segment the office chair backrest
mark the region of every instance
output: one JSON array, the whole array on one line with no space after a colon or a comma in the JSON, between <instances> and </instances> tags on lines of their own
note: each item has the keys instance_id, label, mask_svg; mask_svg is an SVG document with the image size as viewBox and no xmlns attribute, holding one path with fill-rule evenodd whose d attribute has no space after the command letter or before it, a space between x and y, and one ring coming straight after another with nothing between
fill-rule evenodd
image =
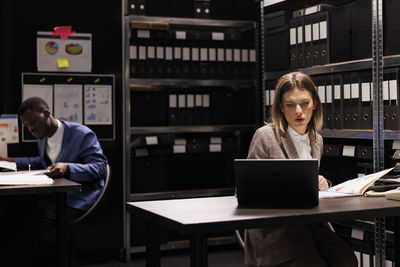
<instances>
[{"instance_id":1,"label":"office chair backrest","mask_svg":"<svg viewBox=\"0 0 400 267\"><path fill-rule=\"evenodd\" d=\"M77 218L71 220L70 223L72 225L76 224L84 220L95 210L96 210L100 203L103 197L108 189L110 183L111 177L111 169L109 164L107 162L106 169L106 175L104 183L104 187L102 191L97 199L93 205L81 216Z\"/></svg>"}]
</instances>

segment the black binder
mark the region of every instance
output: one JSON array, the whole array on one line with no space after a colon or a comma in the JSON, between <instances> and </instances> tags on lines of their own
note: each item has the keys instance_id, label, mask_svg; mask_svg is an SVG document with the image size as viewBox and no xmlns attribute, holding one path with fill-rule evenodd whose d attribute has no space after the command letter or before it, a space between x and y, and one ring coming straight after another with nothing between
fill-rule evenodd
<instances>
[{"instance_id":1,"label":"black binder","mask_svg":"<svg viewBox=\"0 0 400 267\"><path fill-rule=\"evenodd\" d=\"M127 2L127 6L128 14L137 15L138 13L138 0L128 0Z\"/></svg>"},{"instance_id":2,"label":"black binder","mask_svg":"<svg viewBox=\"0 0 400 267\"><path fill-rule=\"evenodd\" d=\"M171 4L170 13L171 17L188 17L188 18L193 16L193 1L191 0L171 0Z\"/></svg>"},{"instance_id":3,"label":"black binder","mask_svg":"<svg viewBox=\"0 0 400 267\"><path fill-rule=\"evenodd\" d=\"M145 15L146 13L147 8L146 1L147 0L138 0L138 4L137 15Z\"/></svg>"},{"instance_id":4,"label":"black binder","mask_svg":"<svg viewBox=\"0 0 400 267\"><path fill-rule=\"evenodd\" d=\"M329 17L329 63L347 61L352 58L351 51L351 22L350 5L341 5L334 8L330 10Z\"/></svg>"},{"instance_id":5,"label":"black binder","mask_svg":"<svg viewBox=\"0 0 400 267\"><path fill-rule=\"evenodd\" d=\"M351 125L351 129L359 129L361 128L361 124L360 113L361 115L360 108L360 78L359 73L355 72L351 74L351 117L352 122Z\"/></svg>"},{"instance_id":6,"label":"black binder","mask_svg":"<svg viewBox=\"0 0 400 267\"><path fill-rule=\"evenodd\" d=\"M173 89L169 89L168 92L168 124L173 126L174 125L178 125L178 93L177 91Z\"/></svg>"},{"instance_id":7,"label":"black binder","mask_svg":"<svg viewBox=\"0 0 400 267\"><path fill-rule=\"evenodd\" d=\"M342 74L334 74L333 77L333 111L334 129L342 129L343 127L343 87Z\"/></svg>"},{"instance_id":8,"label":"black binder","mask_svg":"<svg viewBox=\"0 0 400 267\"><path fill-rule=\"evenodd\" d=\"M312 57L312 65L320 65L320 22L322 18L321 17L319 13L317 13L310 15L312 18L312 52L313 50Z\"/></svg>"},{"instance_id":9,"label":"black binder","mask_svg":"<svg viewBox=\"0 0 400 267\"><path fill-rule=\"evenodd\" d=\"M318 22L318 26L313 26L314 27L319 29L318 41L314 42L314 45L316 42L316 46L314 46L314 65L323 65L329 63L329 33L328 29L329 21L329 13L326 11L325 11L314 14L314 25Z\"/></svg>"},{"instance_id":10,"label":"black binder","mask_svg":"<svg viewBox=\"0 0 400 267\"><path fill-rule=\"evenodd\" d=\"M231 0L220 0L216 1L215 0L211 1L211 17L215 19L231 20L233 17L233 1Z\"/></svg>"},{"instance_id":11,"label":"black binder","mask_svg":"<svg viewBox=\"0 0 400 267\"><path fill-rule=\"evenodd\" d=\"M398 70L397 68L395 69L391 69L391 70L388 75L389 75L389 100L390 102L388 115L389 125L389 129L394 130L399 130L399 115L398 94Z\"/></svg>"},{"instance_id":12,"label":"black binder","mask_svg":"<svg viewBox=\"0 0 400 267\"><path fill-rule=\"evenodd\" d=\"M331 75L327 75L326 77L325 75L326 85L326 90L325 99L326 103L324 112L326 115L325 114L326 122L326 128L330 129L334 129L334 113L333 108L334 104L333 99L333 85L334 87L333 80L333 76Z\"/></svg>"},{"instance_id":13,"label":"black binder","mask_svg":"<svg viewBox=\"0 0 400 267\"><path fill-rule=\"evenodd\" d=\"M290 53L289 51L290 59L290 65L291 69L297 69L298 65L298 57L297 38L297 26L296 19L291 19L289 23L289 39Z\"/></svg>"},{"instance_id":14,"label":"black binder","mask_svg":"<svg viewBox=\"0 0 400 267\"><path fill-rule=\"evenodd\" d=\"M382 90L383 108L384 130L385 129L389 129L391 128L390 121L390 109L389 90L390 70L391 69L384 69L383 80Z\"/></svg>"},{"instance_id":15,"label":"black binder","mask_svg":"<svg viewBox=\"0 0 400 267\"><path fill-rule=\"evenodd\" d=\"M343 102L343 128L345 129L349 129L354 128L352 125L352 117L353 113L351 97L351 84L352 82L351 77L349 73L343 73L343 81L342 79L343 85L343 92L342 96Z\"/></svg>"},{"instance_id":16,"label":"black binder","mask_svg":"<svg viewBox=\"0 0 400 267\"><path fill-rule=\"evenodd\" d=\"M327 110L326 109L326 90L325 92L326 87L325 80L325 76L315 76L317 77L313 77L313 79L314 83L317 88L318 94L322 105L323 111ZM327 128L326 113L326 112L323 112L323 124L322 128Z\"/></svg>"},{"instance_id":17,"label":"black binder","mask_svg":"<svg viewBox=\"0 0 400 267\"><path fill-rule=\"evenodd\" d=\"M266 29L265 36L265 67L267 71L285 70L289 68L290 61L289 56L290 58L289 46L281 44L289 44L289 27L286 25L284 25L276 28Z\"/></svg>"},{"instance_id":18,"label":"black binder","mask_svg":"<svg viewBox=\"0 0 400 267\"><path fill-rule=\"evenodd\" d=\"M384 37L383 43L384 55L392 55L400 53L400 39L397 37L400 36L400 25L398 22L398 17L400 13L400 1L396 0L385 0L383 6L383 39Z\"/></svg>"},{"instance_id":19,"label":"black binder","mask_svg":"<svg viewBox=\"0 0 400 267\"><path fill-rule=\"evenodd\" d=\"M297 66L298 68L302 68L305 67L305 44L304 39L305 41L304 30L304 24L303 17L299 17L296 19L297 23L297 60L298 58Z\"/></svg>"},{"instance_id":20,"label":"black binder","mask_svg":"<svg viewBox=\"0 0 400 267\"><path fill-rule=\"evenodd\" d=\"M360 73L361 93L361 107L360 111L361 115L361 129L372 129L373 124L372 107L373 109L372 94L372 75L370 71L365 71Z\"/></svg>"},{"instance_id":21,"label":"black binder","mask_svg":"<svg viewBox=\"0 0 400 267\"><path fill-rule=\"evenodd\" d=\"M161 1L157 0L146 0L146 14L150 16L162 16L166 17L170 15L171 0L165 0Z\"/></svg>"},{"instance_id":22,"label":"black binder","mask_svg":"<svg viewBox=\"0 0 400 267\"><path fill-rule=\"evenodd\" d=\"M351 25L352 41L351 39L352 47L352 58L353 60L357 59L370 58L372 49L372 36L371 32L372 26L372 21L371 0L360 0L350 4L351 14Z\"/></svg>"},{"instance_id":23,"label":"black binder","mask_svg":"<svg viewBox=\"0 0 400 267\"><path fill-rule=\"evenodd\" d=\"M311 67L313 64L313 41L312 20L312 16L310 15L304 17L304 22L303 20L304 26L304 66L307 67Z\"/></svg>"}]
</instances>

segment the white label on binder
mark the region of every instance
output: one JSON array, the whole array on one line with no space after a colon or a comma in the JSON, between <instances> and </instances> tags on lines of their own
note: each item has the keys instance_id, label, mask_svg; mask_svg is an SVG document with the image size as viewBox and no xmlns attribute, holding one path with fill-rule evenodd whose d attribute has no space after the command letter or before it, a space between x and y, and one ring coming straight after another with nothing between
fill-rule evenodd
<instances>
[{"instance_id":1,"label":"white label on binder","mask_svg":"<svg viewBox=\"0 0 400 267\"><path fill-rule=\"evenodd\" d=\"M249 53L249 57L251 63L256 62L256 50L254 49L250 49Z\"/></svg>"},{"instance_id":2,"label":"white label on binder","mask_svg":"<svg viewBox=\"0 0 400 267\"><path fill-rule=\"evenodd\" d=\"M189 108L193 108L194 106L194 95L192 94L188 94L187 97L187 107Z\"/></svg>"},{"instance_id":3,"label":"white label on binder","mask_svg":"<svg viewBox=\"0 0 400 267\"><path fill-rule=\"evenodd\" d=\"M320 39L326 39L327 37L327 21L322 21L319 23L320 37L319 35Z\"/></svg>"},{"instance_id":4,"label":"white label on binder","mask_svg":"<svg viewBox=\"0 0 400 267\"><path fill-rule=\"evenodd\" d=\"M182 58L181 47L174 47L174 58L176 59L180 59Z\"/></svg>"},{"instance_id":5,"label":"white label on binder","mask_svg":"<svg viewBox=\"0 0 400 267\"><path fill-rule=\"evenodd\" d=\"M222 145L220 144L209 144L209 152L221 152L222 150Z\"/></svg>"},{"instance_id":6,"label":"white label on binder","mask_svg":"<svg viewBox=\"0 0 400 267\"><path fill-rule=\"evenodd\" d=\"M334 85L334 97L335 101L337 99L341 99L341 86L339 85Z\"/></svg>"},{"instance_id":7,"label":"white label on binder","mask_svg":"<svg viewBox=\"0 0 400 267\"><path fill-rule=\"evenodd\" d=\"M221 41L225 40L224 39L224 33L220 32L212 32L212 40Z\"/></svg>"},{"instance_id":8,"label":"white label on binder","mask_svg":"<svg viewBox=\"0 0 400 267\"><path fill-rule=\"evenodd\" d=\"M148 46L147 49L147 57L150 59L154 59L155 57L155 47L153 46Z\"/></svg>"},{"instance_id":9,"label":"white label on binder","mask_svg":"<svg viewBox=\"0 0 400 267\"><path fill-rule=\"evenodd\" d=\"M389 81L390 93L390 100L396 100L397 102L397 80L391 80Z\"/></svg>"},{"instance_id":10,"label":"white label on binder","mask_svg":"<svg viewBox=\"0 0 400 267\"><path fill-rule=\"evenodd\" d=\"M234 62L241 62L241 50L237 48L235 48L234 51Z\"/></svg>"},{"instance_id":11,"label":"white label on binder","mask_svg":"<svg viewBox=\"0 0 400 267\"><path fill-rule=\"evenodd\" d=\"M374 98L374 94L373 91L374 93L373 89L374 91L373 84L374 83L370 82L371 94L371 98L373 102Z\"/></svg>"},{"instance_id":12,"label":"white label on binder","mask_svg":"<svg viewBox=\"0 0 400 267\"><path fill-rule=\"evenodd\" d=\"M175 94L169 94L169 108L176 108L177 106L177 95Z\"/></svg>"},{"instance_id":13,"label":"white label on binder","mask_svg":"<svg viewBox=\"0 0 400 267\"><path fill-rule=\"evenodd\" d=\"M364 231L360 229L352 228L351 234L351 238L362 240L363 240L364 235Z\"/></svg>"},{"instance_id":14,"label":"white label on binder","mask_svg":"<svg viewBox=\"0 0 400 267\"><path fill-rule=\"evenodd\" d=\"M186 106L186 95L184 94L179 94L178 97L178 107L181 108L185 108Z\"/></svg>"},{"instance_id":15,"label":"white label on binder","mask_svg":"<svg viewBox=\"0 0 400 267\"><path fill-rule=\"evenodd\" d=\"M157 59L164 59L164 47L159 46L158 45L156 49L157 53Z\"/></svg>"},{"instance_id":16,"label":"white label on binder","mask_svg":"<svg viewBox=\"0 0 400 267\"><path fill-rule=\"evenodd\" d=\"M150 31L148 30L137 30L137 37L140 38L150 38Z\"/></svg>"},{"instance_id":17,"label":"white label on binder","mask_svg":"<svg viewBox=\"0 0 400 267\"><path fill-rule=\"evenodd\" d=\"M318 93L322 104L325 103L325 86L318 86Z\"/></svg>"},{"instance_id":18,"label":"white label on binder","mask_svg":"<svg viewBox=\"0 0 400 267\"><path fill-rule=\"evenodd\" d=\"M319 11L318 9L318 5L314 6L310 6L312 7L305 8L304 15L309 15L315 13Z\"/></svg>"},{"instance_id":19,"label":"white label on binder","mask_svg":"<svg viewBox=\"0 0 400 267\"><path fill-rule=\"evenodd\" d=\"M173 56L172 47L165 47L165 59L168 60L172 60L173 58Z\"/></svg>"},{"instance_id":20,"label":"white label on binder","mask_svg":"<svg viewBox=\"0 0 400 267\"><path fill-rule=\"evenodd\" d=\"M351 97L351 88L350 84L344 84L343 89L344 99L350 99Z\"/></svg>"},{"instance_id":21,"label":"white label on binder","mask_svg":"<svg viewBox=\"0 0 400 267\"><path fill-rule=\"evenodd\" d=\"M248 54L249 50L247 49L243 49L241 50L242 54L241 52L242 62L246 63L245 62L247 63L249 60L248 61L249 57L249 52Z\"/></svg>"},{"instance_id":22,"label":"white label on binder","mask_svg":"<svg viewBox=\"0 0 400 267\"><path fill-rule=\"evenodd\" d=\"M138 157L143 156L147 156L149 155L148 150L149 149L143 148L137 148L139 149L135 149L135 155Z\"/></svg>"},{"instance_id":23,"label":"white label on binder","mask_svg":"<svg viewBox=\"0 0 400 267\"><path fill-rule=\"evenodd\" d=\"M359 83L352 83L351 86L351 98L359 98Z\"/></svg>"},{"instance_id":24,"label":"white label on binder","mask_svg":"<svg viewBox=\"0 0 400 267\"><path fill-rule=\"evenodd\" d=\"M199 48L193 47L192 50L192 61L199 61ZM184 55L184 59L185 61L185 57Z\"/></svg>"},{"instance_id":25,"label":"white label on binder","mask_svg":"<svg viewBox=\"0 0 400 267\"><path fill-rule=\"evenodd\" d=\"M361 86L362 93L361 97L361 101L364 102L370 102L371 99L370 94L371 90L370 92L370 83L368 82L366 83L362 83Z\"/></svg>"},{"instance_id":26,"label":"white label on binder","mask_svg":"<svg viewBox=\"0 0 400 267\"><path fill-rule=\"evenodd\" d=\"M389 82L390 81L387 80L383 81L383 100L389 100Z\"/></svg>"},{"instance_id":27,"label":"white label on binder","mask_svg":"<svg viewBox=\"0 0 400 267\"><path fill-rule=\"evenodd\" d=\"M311 42L312 38L312 35L311 24L307 24L309 25L305 25L305 42Z\"/></svg>"},{"instance_id":28,"label":"white label on binder","mask_svg":"<svg viewBox=\"0 0 400 267\"><path fill-rule=\"evenodd\" d=\"M271 90L265 90L265 102L266 106L269 106L270 104L270 95L269 91Z\"/></svg>"},{"instance_id":29,"label":"white label on binder","mask_svg":"<svg viewBox=\"0 0 400 267\"><path fill-rule=\"evenodd\" d=\"M174 140L174 144L177 145L186 145L187 143L187 142L186 138L175 138Z\"/></svg>"},{"instance_id":30,"label":"white label on binder","mask_svg":"<svg viewBox=\"0 0 400 267\"><path fill-rule=\"evenodd\" d=\"M332 103L332 85L327 85L326 88L326 103Z\"/></svg>"},{"instance_id":31,"label":"white label on binder","mask_svg":"<svg viewBox=\"0 0 400 267\"><path fill-rule=\"evenodd\" d=\"M206 107L210 107L210 98L209 94L203 94L202 99L203 105L201 106Z\"/></svg>"},{"instance_id":32,"label":"white label on binder","mask_svg":"<svg viewBox=\"0 0 400 267\"><path fill-rule=\"evenodd\" d=\"M177 154L180 153L186 153L186 145L174 145L173 148L173 152Z\"/></svg>"},{"instance_id":33,"label":"white label on binder","mask_svg":"<svg viewBox=\"0 0 400 267\"><path fill-rule=\"evenodd\" d=\"M393 150L397 150L400 149L400 140L393 140L392 147Z\"/></svg>"},{"instance_id":34,"label":"white label on binder","mask_svg":"<svg viewBox=\"0 0 400 267\"><path fill-rule=\"evenodd\" d=\"M146 51L146 47L144 46L139 46L139 59L142 60L146 60L147 58Z\"/></svg>"},{"instance_id":35,"label":"white label on binder","mask_svg":"<svg viewBox=\"0 0 400 267\"><path fill-rule=\"evenodd\" d=\"M213 144L221 144L222 142L222 138L220 137L210 137L210 143Z\"/></svg>"},{"instance_id":36,"label":"white label on binder","mask_svg":"<svg viewBox=\"0 0 400 267\"><path fill-rule=\"evenodd\" d=\"M233 53L232 49L229 48L230 49L226 48L228 49L225 49L226 55L225 60L231 62L233 59Z\"/></svg>"},{"instance_id":37,"label":"white label on binder","mask_svg":"<svg viewBox=\"0 0 400 267\"><path fill-rule=\"evenodd\" d=\"M158 137L156 136L146 136L145 139L146 145L157 145L158 143Z\"/></svg>"},{"instance_id":38,"label":"white label on binder","mask_svg":"<svg viewBox=\"0 0 400 267\"><path fill-rule=\"evenodd\" d=\"M190 48L188 47L183 47L182 50L182 55L183 53L182 57L184 61L189 61L190 59Z\"/></svg>"},{"instance_id":39,"label":"white label on binder","mask_svg":"<svg viewBox=\"0 0 400 267\"><path fill-rule=\"evenodd\" d=\"M200 60L203 61L208 61L208 57L207 48L200 48Z\"/></svg>"},{"instance_id":40,"label":"white label on binder","mask_svg":"<svg viewBox=\"0 0 400 267\"><path fill-rule=\"evenodd\" d=\"M210 48L208 49L209 53L209 61L216 61L216 48Z\"/></svg>"},{"instance_id":41,"label":"white label on binder","mask_svg":"<svg viewBox=\"0 0 400 267\"><path fill-rule=\"evenodd\" d=\"M195 105L196 107L200 107L204 106L202 104L202 95L200 94L196 94L195 97Z\"/></svg>"},{"instance_id":42,"label":"white label on binder","mask_svg":"<svg viewBox=\"0 0 400 267\"><path fill-rule=\"evenodd\" d=\"M176 39L181 40L185 40L186 38L186 32L184 31L176 31Z\"/></svg>"},{"instance_id":43,"label":"white label on binder","mask_svg":"<svg viewBox=\"0 0 400 267\"><path fill-rule=\"evenodd\" d=\"M315 41L320 39L319 32L319 23L315 23L311 26L313 27L312 32L313 40Z\"/></svg>"},{"instance_id":44,"label":"white label on binder","mask_svg":"<svg viewBox=\"0 0 400 267\"><path fill-rule=\"evenodd\" d=\"M217 60L218 62L222 62L225 61L225 57L224 48L218 48L217 51Z\"/></svg>"},{"instance_id":45,"label":"white label on binder","mask_svg":"<svg viewBox=\"0 0 400 267\"><path fill-rule=\"evenodd\" d=\"M300 27L297 27L297 44L301 44L303 41L303 30L302 26L298 26Z\"/></svg>"},{"instance_id":46,"label":"white label on binder","mask_svg":"<svg viewBox=\"0 0 400 267\"><path fill-rule=\"evenodd\" d=\"M290 45L295 45L296 43L296 28L290 28Z\"/></svg>"},{"instance_id":47,"label":"white label on binder","mask_svg":"<svg viewBox=\"0 0 400 267\"><path fill-rule=\"evenodd\" d=\"M343 156L354 157L355 153L355 146L350 146L344 145L343 148L343 152L342 154Z\"/></svg>"},{"instance_id":48,"label":"white label on binder","mask_svg":"<svg viewBox=\"0 0 400 267\"><path fill-rule=\"evenodd\" d=\"M275 90L270 90L270 94L271 104L271 106L273 102L275 97Z\"/></svg>"},{"instance_id":49,"label":"white label on binder","mask_svg":"<svg viewBox=\"0 0 400 267\"><path fill-rule=\"evenodd\" d=\"M130 46L130 56L129 54L130 59L132 59L136 60L137 58L137 46Z\"/></svg>"}]
</instances>

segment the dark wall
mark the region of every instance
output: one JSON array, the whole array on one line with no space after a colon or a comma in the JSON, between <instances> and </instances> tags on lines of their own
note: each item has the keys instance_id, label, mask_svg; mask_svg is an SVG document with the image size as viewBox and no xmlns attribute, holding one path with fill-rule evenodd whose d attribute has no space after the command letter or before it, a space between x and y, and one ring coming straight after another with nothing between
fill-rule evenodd
<instances>
[{"instance_id":1,"label":"dark wall","mask_svg":"<svg viewBox=\"0 0 400 267\"><path fill-rule=\"evenodd\" d=\"M36 31L52 31L53 27L58 26L71 25L73 30L80 33L92 33L92 74L115 74L116 78L115 90L116 132L116 141L101 142L104 151L109 160L112 170L111 186L103 206L93 217L82 226L83 231L79 231L78 237L88 249L112 249L119 250L122 246L122 197L123 193L122 186L122 87L121 75L122 71L122 36L121 1L109 1L79 0L59 1L43 0L39 1L25 0L2 0L0 6L1 10L0 27L0 104L1 102L0 113L15 113L21 102L21 72L37 72L36 59ZM24 153L34 153L34 144L22 144L16 145L9 145L9 156L17 156Z\"/></svg>"}]
</instances>

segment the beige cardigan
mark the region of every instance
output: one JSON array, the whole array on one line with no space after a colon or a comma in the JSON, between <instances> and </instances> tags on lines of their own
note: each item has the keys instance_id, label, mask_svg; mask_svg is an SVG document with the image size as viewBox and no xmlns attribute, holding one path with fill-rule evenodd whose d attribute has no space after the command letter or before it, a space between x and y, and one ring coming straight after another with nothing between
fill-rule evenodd
<instances>
[{"instance_id":1,"label":"beige cardigan","mask_svg":"<svg viewBox=\"0 0 400 267\"><path fill-rule=\"evenodd\" d=\"M263 228L246 230L244 238L245 246L245 260L246 266L266 266L279 264L288 260L293 259L305 254L307 246L312 241L306 233L305 225L294 225L289 227L285 226L270 226ZM286 158L295 159L299 157L293 143L288 134L277 137L272 124L267 124L256 131L250 144L248 156L249 159L275 159ZM311 140L311 149L312 157L320 161L323 147L323 139L318 133L315 141Z\"/></svg>"}]
</instances>

